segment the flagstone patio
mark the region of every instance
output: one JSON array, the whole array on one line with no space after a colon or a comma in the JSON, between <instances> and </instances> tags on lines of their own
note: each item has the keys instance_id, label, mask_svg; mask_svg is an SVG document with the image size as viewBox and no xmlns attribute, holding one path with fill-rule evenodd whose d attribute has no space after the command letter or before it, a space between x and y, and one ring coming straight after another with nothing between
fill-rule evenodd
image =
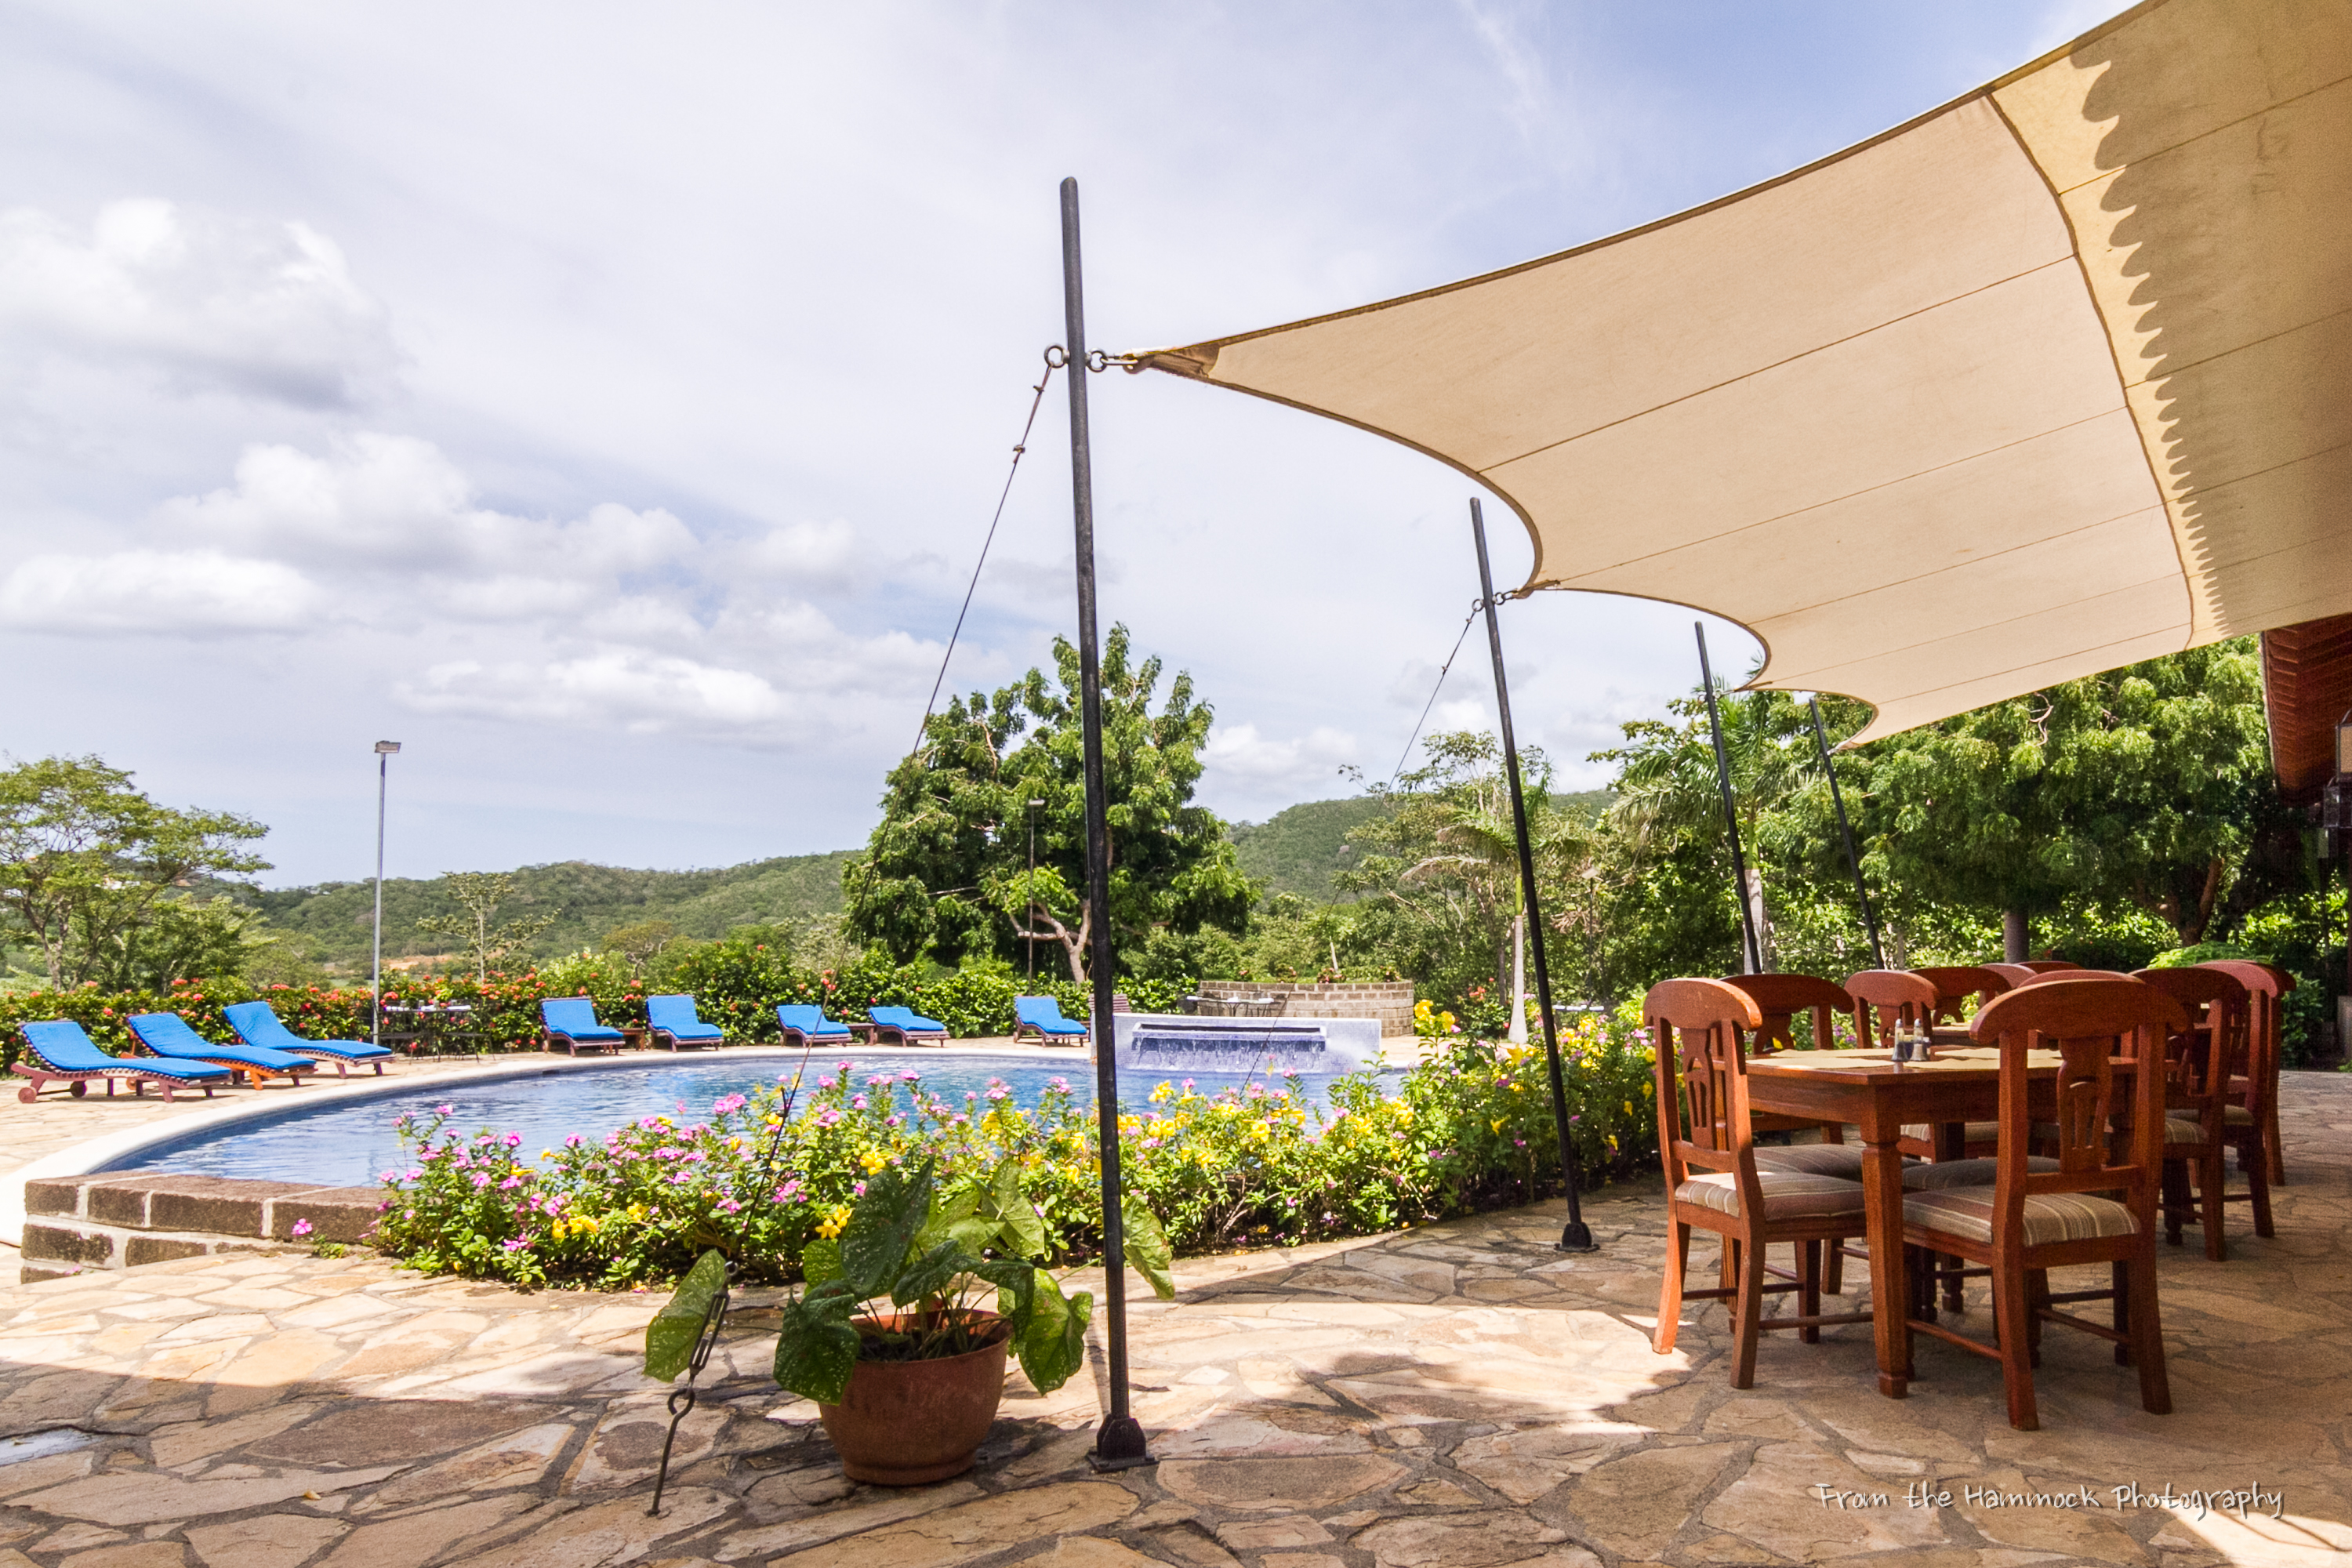
<instances>
[{"instance_id":1,"label":"flagstone patio","mask_svg":"<svg viewBox=\"0 0 2352 1568\"><path fill-rule=\"evenodd\" d=\"M1084 1463L1101 1389L1083 1377L1050 1398L1015 1384L978 1469L959 1480L901 1492L845 1483L808 1405L782 1396L764 1375L763 1312L741 1314L684 1431L663 1517L646 1517L666 1394L634 1370L653 1297L515 1292L292 1251L198 1258L0 1290L0 1568L245 1568L785 1563L800 1568L1370 1568L1862 1561L1962 1568L2074 1562L2188 1568L2220 1563L2344 1563L2352 1548L2352 1077L2294 1074L2287 1084L2288 1166L2275 1240L2255 1240L2235 1209L2229 1264L2168 1248L2161 1266L2175 1415L2147 1416L2103 1343L2053 1332L2040 1376L2044 1430L2017 1434L2002 1420L1997 1366L1928 1342L1909 1400L1877 1395L1866 1329L1830 1330L1819 1346L1768 1336L1753 1391L1727 1388L1722 1310L1696 1309L1672 1357L1648 1351L1664 1228L1655 1183L1609 1190L1587 1206L1601 1252L1557 1254L1558 1204L1363 1240L1181 1264L1179 1300L1134 1308L1135 1396L1159 1465L1098 1478ZM2275 1493L2246 1514L2159 1500L2167 1489ZM2076 1508L1989 1500L1978 1494L2074 1494ZM1922 1487L1951 1502L1909 1506Z\"/></svg>"}]
</instances>

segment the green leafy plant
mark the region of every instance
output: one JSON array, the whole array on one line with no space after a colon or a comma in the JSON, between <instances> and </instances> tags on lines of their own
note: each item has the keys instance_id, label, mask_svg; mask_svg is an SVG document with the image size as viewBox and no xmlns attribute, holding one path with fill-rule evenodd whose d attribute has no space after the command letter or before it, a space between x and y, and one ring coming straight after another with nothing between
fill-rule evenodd
<instances>
[{"instance_id":1,"label":"green leafy plant","mask_svg":"<svg viewBox=\"0 0 2352 1568\"><path fill-rule=\"evenodd\" d=\"M1045 1228L1025 1193L1020 1161L1009 1156L984 1177L940 1185L935 1159L885 1166L871 1176L859 1195L803 1252L803 1289L784 1302L773 1372L781 1387L820 1403L840 1404L858 1362L944 1360L1005 1340L1031 1383L1043 1393L1057 1389L1083 1365L1091 1293L1064 1294L1055 1277L1035 1262L1048 1252ZM687 1367L709 1311L727 1279L724 1257L715 1249L704 1254L647 1330L646 1371L666 1381ZM1164 1300L1173 1295L1169 1243L1150 1209L1129 1194L1122 1205L1126 1258ZM981 1305L993 1291L993 1311Z\"/></svg>"}]
</instances>

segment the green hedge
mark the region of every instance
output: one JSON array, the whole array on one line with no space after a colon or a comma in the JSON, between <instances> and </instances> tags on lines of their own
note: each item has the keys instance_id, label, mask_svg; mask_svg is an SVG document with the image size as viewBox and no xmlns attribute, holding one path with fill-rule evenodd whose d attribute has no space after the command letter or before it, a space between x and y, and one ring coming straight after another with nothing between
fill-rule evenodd
<instances>
[{"instance_id":1,"label":"green hedge","mask_svg":"<svg viewBox=\"0 0 2352 1568\"><path fill-rule=\"evenodd\" d=\"M429 1004L468 1005L467 1038L446 1042L457 1049L506 1051L535 1049L542 1037L539 1003L548 997L589 995L604 1022L620 1027L646 1023L645 995L655 991L694 994L699 1015L738 1042L772 1042L780 1036L774 1009L779 1003L815 1003L842 1021L864 1022L874 1005L903 1005L944 1023L955 1037L996 1037L1011 1033L1013 997L1024 988L1008 975L971 969L928 978L920 967L868 963L838 973L797 971L752 941L690 944L648 979L633 978L625 961L606 954L577 954L515 977L387 977L383 994L387 1008ZM81 1023L100 1048L120 1053L131 1044L124 1018L142 1013L175 1011L205 1038L228 1043L236 1037L221 1014L225 1006L256 998L268 1001L291 1031L304 1037L364 1039L369 1036L370 999L367 990L248 984L239 981L181 981L164 994L104 993L95 989L0 994L0 1070L23 1055L20 1023L65 1017ZM1074 983L1039 981L1037 994L1054 994L1068 1016L1086 1016L1087 994ZM386 1032L405 1032L405 1018L387 1016Z\"/></svg>"}]
</instances>

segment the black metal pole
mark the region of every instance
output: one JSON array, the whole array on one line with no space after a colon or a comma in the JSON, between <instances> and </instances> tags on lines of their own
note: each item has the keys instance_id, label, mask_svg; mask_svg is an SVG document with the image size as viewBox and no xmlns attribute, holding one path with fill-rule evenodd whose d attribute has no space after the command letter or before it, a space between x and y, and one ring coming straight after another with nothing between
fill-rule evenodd
<instances>
[{"instance_id":1,"label":"black metal pole","mask_svg":"<svg viewBox=\"0 0 2352 1568\"><path fill-rule=\"evenodd\" d=\"M1879 931L1858 858L1858 855L1832 763L1817 698L1808 697L1808 706L1822 767L1830 786L1834 811L1853 875L1875 968L1885 968Z\"/></svg>"},{"instance_id":2,"label":"black metal pole","mask_svg":"<svg viewBox=\"0 0 2352 1568\"><path fill-rule=\"evenodd\" d=\"M1150 1462L1144 1434L1129 1409L1116 1049L1113 1027L1114 963L1109 919L1109 852L1103 750L1087 385L1088 371L1084 325L1078 188L1075 178L1065 178L1060 186L1080 665L1090 971L1093 993L1090 1040L1094 1051L1103 1218L1105 1281L1104 1321L1110 1405L1091 1458L1098 1469Z\"/></svg>"},{"instance_id":3,"label":"black metal pole","mask_svg":"<svg viewBox=\"0 0 2352 1568\"><path fill-rule=\"evenodd\" d=\"M1512 811L1527 927L1530 934L1535 976L1546 1053L1549 1091L1563 1171L1568 1217L1558 1247L1568 1252L1597 1251L1589 1226L1581 1218L1579 1185L1546 955L1546 945L1510 709L1495 595L1493 590L1480 501L1473 497L1470 505L1484 607L1495 676L1498 714Z\"/></svg>"},{"instance_id":4,"label":"black metal pole","mask_svg":"<svg viewBox=\"0 0 2352 1568\"><path fill-rule=\"evenodd\" d=\"M1750 906L1749 887L1738 825L1727 751L1711 672L1702 623L1695 622L1706 708L1709 718L1713 747L1736 878L1736 893L1744 942L1745 973L1755 973L1763 972L1760 942Z\"/></svg>"}]
</instances>

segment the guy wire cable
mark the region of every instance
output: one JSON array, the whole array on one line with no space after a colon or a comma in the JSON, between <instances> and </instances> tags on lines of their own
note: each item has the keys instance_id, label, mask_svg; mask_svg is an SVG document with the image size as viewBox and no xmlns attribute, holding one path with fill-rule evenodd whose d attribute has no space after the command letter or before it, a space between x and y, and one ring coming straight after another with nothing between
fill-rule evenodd
<instances>
[{"instance_id":1,"label":"guy wire cable","mask_svg":"<svg viewBox=\"0 0 2352 1568\"><path fill-rule=\"evenodd\" d=\"M1475 602L1465 621L1453 649L1442 666L1429 699L1399 759L1389 784L1391 789L1402 772L1436 700L1454 659L1457 657L1469 629L1484 606L1484 600Z\"/></svg>"}]
</instances>

